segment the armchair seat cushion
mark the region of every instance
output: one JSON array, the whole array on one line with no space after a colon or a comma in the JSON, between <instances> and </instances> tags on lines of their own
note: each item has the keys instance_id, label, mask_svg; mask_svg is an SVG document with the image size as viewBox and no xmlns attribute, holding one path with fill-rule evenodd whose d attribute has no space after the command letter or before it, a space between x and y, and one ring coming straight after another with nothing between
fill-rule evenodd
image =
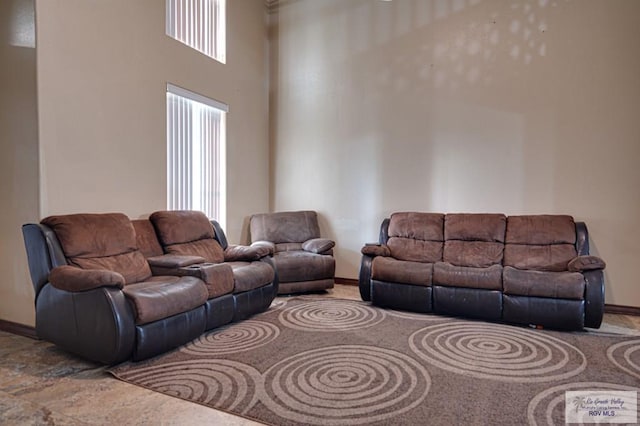
<instances>
[{"instance_id":1,"label":"armchair seat cushion","mask_svg":"<svg viewBox=\"0 0 640 426\"><path fill-rule=\"evenodd\" d=\"M442 262L438 262L434 265L433 280L434 284L449 287L461 287L488 290L502 290L502 276L503 268L499 265L493 265L485 268L456 266L449 263Z\"/></svg>"},{"instance_id":2,"label":"armchair seat cushion","mask_svg":"<svg viewBox=\"0 0 640 426\"><path fill-rule=\"evenodd\" d=\"M284 252L279 252L274 255L274 261L279 277L280 282L308 281L324 279L333 279L335 268L335 261L333 257L328 255L321 255L303 251L286 251Z\"/></svg>"},{"instance_id":3,"label":"armchair seat cushion","mask_svg":"<svg viewBox=\"0 0 640 426\"><path fill-rule=\"evenodd\" d=\"M234 283L234 293L240 293L262 287L269 284L274 281L275 273L272 267L267 263L258 261L248 262L237 261L235 262L229 262L226 264L230 265L233 271Z\"/></svg>"},{"instance_id":4,"label":"armchair seat cushion","mask_svg":"<svg viewBox=\"0 0 640 426\"><path fill-rule=\"evenodd\" d=\"M504 268L503 279L504 295L526 296L543 297L550 298L583 300L584 296L585 283L583 274L575 272L555 272L541 271L521 270L508 266Z\"/></svg>"},{"instance_id":5,"label":"armchair seat cushion","mask_svg":"<svg viewBox=\"0 0 640 426\"><path fill-rule=\"evenodd\" d=\"M208 297L207 289L200 279L193 277L154 276L145 281L128 285L122 290L133 308L136 324L140 325L152 322L188 311L204 304Z\"/></svg>"},{"instance_id":6,"label":"armchair seat cushion","mask_svg":"<svg viewBox=\"0 0 640 426\"><path fill-rule=\"evenodd\" d=\"M375 257L372 263L372 274L371 278L374 280L424 286L432 286L433 267L433 263L427 263L398 260L394 258L386 257Z\"/></svg>"}]
</instances>

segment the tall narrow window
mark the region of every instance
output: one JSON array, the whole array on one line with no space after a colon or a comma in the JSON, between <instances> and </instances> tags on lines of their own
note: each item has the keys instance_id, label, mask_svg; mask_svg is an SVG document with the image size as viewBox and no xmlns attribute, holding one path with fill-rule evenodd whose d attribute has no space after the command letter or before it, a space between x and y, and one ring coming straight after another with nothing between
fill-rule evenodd
<instances>
[{"instance_id":1,"label":"tall narrow window","mask_svg":"<svg viewBox=\"0 0 640 426\"><path fill-rule=\"evenodd\" d=\"M210 219L216 219L223 227L226 221L225 166L225 123L228 106L224 104L170 84L167 84L167 202L168 210L181 210L186 209L203 211Z\"/></svg>"},{"instance_id":2,"label":"tall narrow window","mask_svg":"<svg viewBox=\"0 0 640 426\"><path fill-rule=\"evenodd\" d=\"M226 63L226 27L225 18L226 0L166 0L166 34L171 37L223 63Z\"/></svg>"}]
</instances>

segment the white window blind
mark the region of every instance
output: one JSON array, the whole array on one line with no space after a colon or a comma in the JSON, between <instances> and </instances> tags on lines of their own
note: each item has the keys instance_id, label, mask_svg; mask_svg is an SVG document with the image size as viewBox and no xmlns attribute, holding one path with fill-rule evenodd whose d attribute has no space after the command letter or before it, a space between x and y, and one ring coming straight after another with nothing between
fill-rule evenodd
<instances>
[{"instance_id":1,"label":"white window blind","mask_svg":"<svg viewBox=\"0 0 640 426\"><path fill-rule=\"evenodd\" d=\"M175 86L167 84L167 205L169 210L201 210L211 219L216 219L223 227L226 221L225 171L225 124L227 105Z\"/></svg>"},{"instance_id":2,"label":"white window blind","mask_svg":"<svg viewBox=\"0 0 640 426\"><path fill-rule=\"evenodd\" d=\"M175 39L223 63L226 63L226 29L225 16L226 0L166 0L166 34Z\"/></svg>"}]
</instances>

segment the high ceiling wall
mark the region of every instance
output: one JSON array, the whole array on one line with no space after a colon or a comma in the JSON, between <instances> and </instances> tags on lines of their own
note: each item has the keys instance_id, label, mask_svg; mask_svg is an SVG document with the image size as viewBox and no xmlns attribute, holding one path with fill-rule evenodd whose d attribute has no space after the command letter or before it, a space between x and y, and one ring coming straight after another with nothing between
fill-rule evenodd
<instances>
[{"instance_id":1,"label":"high ceiling wall","mask_svg":"<svg viewBox=\"0 0 640 426\"><path fill-rule=\"evenodd\" d=\"M587 0L478 0L458 1L298 0L278 3L270 8L271 76L272 209L318 209L326 234L336 240L337 276L357 279L362 244L377 240L380 223L390 212L408 210L443 212L500 212L508 214L562 213L586 222L591 233L591 248L608 262L606 303L640 307L636 261L640 256L640 196L640 119L640 60L637 44L640 39L640 2Z\"/></svg>"}]
</instances>

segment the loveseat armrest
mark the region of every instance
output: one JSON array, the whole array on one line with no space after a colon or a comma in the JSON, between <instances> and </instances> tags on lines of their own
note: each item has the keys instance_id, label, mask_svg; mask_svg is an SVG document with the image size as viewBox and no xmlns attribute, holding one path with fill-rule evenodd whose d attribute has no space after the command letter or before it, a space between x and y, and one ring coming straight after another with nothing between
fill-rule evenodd
<instances>
[{"instance_id":1,"label":"loveseat armrest","mask_svg":"<svg viewBox=\"0 0 640 426\"><path fill-rule=\"evenodd\" d=\"M325 238L313 238L302 243L302 249L305 251L318 254L328 254L332 249L335 245L335 241Z\"/></svg>"},{"instance_id":2,"label":"loveseat armrest","mask_svg":"<svg viewBox=\"0 0 640 426\"><path fill-rule=\"evenodd\" d=\"M122 289L125 284L125 280L122 274L113 271L94 269L83 269L69 265L62 265L51 270L49 274L49 281L52 286L60 290L71 292L79 292L91 290L103 287L116 287Z\"/></svg>"},{"instance_id":3,"label":"loveseat armrest","mask_svg":"<svg viewBox=\"0 0 640 426\"><path fill-rule=\"evenodd\" d=\"M148 263L151 267L172 268L177 268L189 266L197 264L205 263L206 260L203 257L197 256L177 255L167 254L166 255L156 256L147 258Z\"/></svg>"},{"instance_id":4,"label":"loveseat armrest","mask_svg":"<svg viewBox=\"0 0 640 426\"><path fill-rule=\"evenodd\" d=\"M361 252L362 254L367 256L374 257L378 256L387 257L391 256L391 252L388 246L384 244L374 243L368 243L362 247Z\"/></svg>"},{"instance_id":5,"label":"loveseat armrest","mask_svg":"<svg viewBox=\"0 0 640 426\"><path fill-rule=\"evenodd\" d=\"M258 242L249 246L241 245L229 245L224 251L224 259L226 262L239 261L257 261L264 257L272 255L274 251L274 246L272 243L264 242Z\"/></svg>"},{"instance_id":6,"label":"loveseat armrest","mask_svg":"<svg viewBox=\"0 0 640 426\"><path fill-rule=\"evenodd\" d=\"M569 262L567 267L569 271L574 272L582 272L592 270L601 270L605 269L606 265L603 259L596 256L588 255L582 255L576 257Z\"/></svg>"},{"instance_id":7,"label":"loveseat armrest","mask_svg":"<svg viewBox=\"0 0 640 426\"><path fill-rule=\"evenodd\" d=\"M584 296L585 304L585 319L584 323L585 327L598 328L600 327L603 318L605 301L604 274L600 268L595 270L589 270L582 273L585 280L585 292Z\"/></svg>"}]
</instances>

